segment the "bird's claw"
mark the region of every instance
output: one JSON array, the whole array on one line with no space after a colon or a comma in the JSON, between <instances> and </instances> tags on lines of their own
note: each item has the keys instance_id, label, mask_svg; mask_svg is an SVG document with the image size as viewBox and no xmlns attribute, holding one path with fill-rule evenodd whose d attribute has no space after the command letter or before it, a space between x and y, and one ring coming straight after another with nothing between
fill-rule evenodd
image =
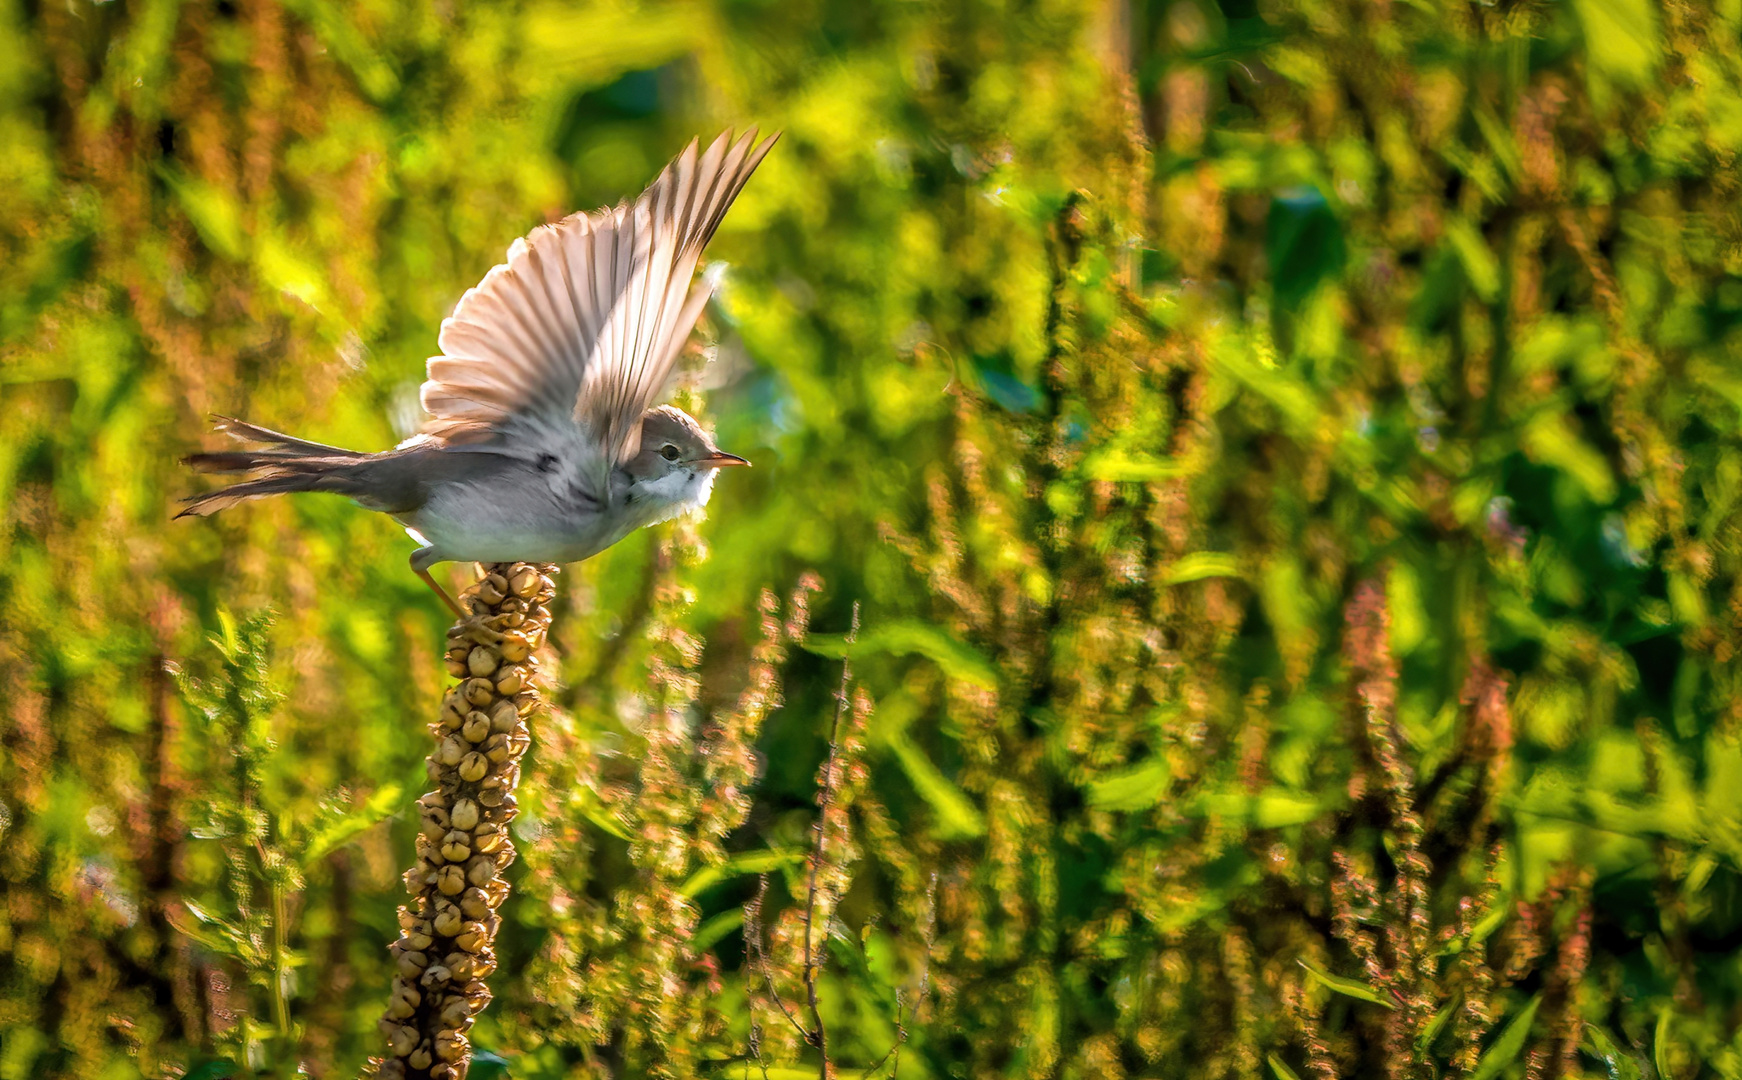
<instances>
[{"instance_id":1,"label":"bird's claw","mask_svg":"<svg viewBox=\"0 0 1742 1080\"><path fill-rule=\"evenodd\" d=\"M490 623L498 621L501 616L489 613L475 613L468 616L463 617L449 628L448 637L452 640L465 640L477 644L494 647L500 645L504 639L504 634Z\"/></svg>"}]
</instances>

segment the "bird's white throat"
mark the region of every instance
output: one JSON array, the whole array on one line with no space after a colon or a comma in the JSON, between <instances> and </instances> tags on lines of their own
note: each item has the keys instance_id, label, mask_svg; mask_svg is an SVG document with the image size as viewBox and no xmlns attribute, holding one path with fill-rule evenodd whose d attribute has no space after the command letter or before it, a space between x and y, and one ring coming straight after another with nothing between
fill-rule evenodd
<instances>
[{"instance_id":1,"label":"bird's white throat","mask_svg":"<svg viewBox=\"0 0 1742 1080\"><path fill-rule=\"evenodd\" d=\"M686 468L678 468L661 477L637 483L632 490L637 502L645 502L648 524L658 523L705 507L710 497L717 470L708 468L693 471Z\"/></svg>"}]
</instances>

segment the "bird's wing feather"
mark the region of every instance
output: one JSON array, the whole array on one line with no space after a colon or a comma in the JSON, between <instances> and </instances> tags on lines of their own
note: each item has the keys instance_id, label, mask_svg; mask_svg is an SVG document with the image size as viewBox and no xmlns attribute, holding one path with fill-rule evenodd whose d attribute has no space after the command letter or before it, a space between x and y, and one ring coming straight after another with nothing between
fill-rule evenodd
<instances>
[{"instance_id":1,"label":"bird's wing feather","mask_svg":"<svg viewBox=\"0 0 1742 1080\"><path fill-rule=\"evenodd\" d=\"M570 462L579 453L605 469L637 453L641 416L663 393L675 362L708 297L708 286L690 287L697 261L734 198L778 137L757 144L753 128L735 141L724 133L703 152L692 142L635 202L541 227L510 247L507 259L464 295L438 337L442 355L430 359L420 399L431 416L423 432L452 447L523 439Z\"/></svg>"}]
</instances>

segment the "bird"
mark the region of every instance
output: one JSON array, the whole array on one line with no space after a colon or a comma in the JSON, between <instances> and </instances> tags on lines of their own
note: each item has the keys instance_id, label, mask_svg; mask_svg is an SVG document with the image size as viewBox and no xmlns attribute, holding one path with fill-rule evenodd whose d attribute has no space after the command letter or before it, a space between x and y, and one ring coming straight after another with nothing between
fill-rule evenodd
<instances>
[{"instance_id":1,"label":"bird","mask_svg":"<svg viewBox=\"0 0 1742 1080\"><path fill-rule=\"evenodd\" d=\"M386 452L361 452L304 440L231 417L214 416L216 430L254 448L191 454L182 463L199 472L250 475L238 483L187 498L176 518L205 516L256 498L295 492L334 492L396 519L418 545L409 566L461 620L469 617L428 572L442 561L569 563L589 559L637 530L703 508L720 469L751 464L723 450L691 415L660 400L713 287L707 275L692 284L700 255L740 191L780 136L760 140L754 126L739 136L725 131L704 150L693 139L636 200L540 226L511 245L504 262L489 270L444 319L419 397L428 418L420 431Z\"/></svg>"}]
</instances>

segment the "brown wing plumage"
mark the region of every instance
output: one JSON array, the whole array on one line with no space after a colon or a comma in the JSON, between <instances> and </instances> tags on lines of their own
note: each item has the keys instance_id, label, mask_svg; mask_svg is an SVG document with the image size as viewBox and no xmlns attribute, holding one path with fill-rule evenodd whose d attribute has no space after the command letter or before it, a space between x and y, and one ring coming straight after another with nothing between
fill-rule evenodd
<instances>
[{"instance_id":1,"label":"brown wing plumage","mask_svg":"<svg viewBox=\"0 0 1742 1080\"><path fill-rule=\"evenodd\" d=\"M464 295L439 335L440 356L431 358L421 398L431 417L424 432L450 443L489 441L517 429L549 433L572 427L609 462L621 462L636 454L640 417L662 395L673 366L708 297L710 288L691 284L700 255L732 202L779 136L757 143L754 127L738 139L723 133L702 153L694 140L634 203L567 218L515 242L506 260Z\"/></svg>"}]
</instances>

